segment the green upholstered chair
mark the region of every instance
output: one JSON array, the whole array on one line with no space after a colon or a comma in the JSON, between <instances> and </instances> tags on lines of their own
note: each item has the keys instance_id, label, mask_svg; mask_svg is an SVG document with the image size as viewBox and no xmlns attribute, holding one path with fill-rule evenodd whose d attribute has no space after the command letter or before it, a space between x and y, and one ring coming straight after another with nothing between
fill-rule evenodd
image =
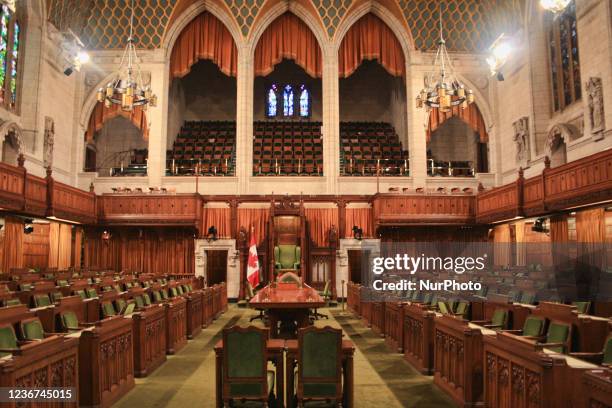
<instances>
[{"instance_id":1,"label":"green upholstered chair","mask_svg":"<svg viewBox=\"0 0 612 408\"><path fill-rule=\"evenodd\" d=\"M65 287L69 286L69 284L67 280L58 280L57 282L57 286L61 287Z\"/></svg>"},{"instance_id":2,"label":"green upholstered chair","mask_svg":"<svg viewBox=\"0 0 612 408\"><path fill-rule=\"evenodd\" d=\"M298 330L298 368L296 397L299 406L306 406L313 405L317 407L328 406L341 406L342 400L342 331L330 327L318 328L314 326L309 327Z\"/></svg>"},{"instance_id":3,"label":"green upholstered chair","mask_svg":"<svg viewBox=\"0 0 612 408\"><path fill-rule=\"evenodd\" d=\"M591 306L591 302L587 301L577 301L572 303L573 306L576 306L578 313L583 314L589 314L589 313Z\"/></svg>"},{"instance_id":4,"label":"green upholstered chair","mask_svg":"<svg viewBox=\"0 0 612 408\"><path fill-rule=\"evenodd\" d=\"M189 292L193 291L193 286L190 284L188 284L186 285L189 291Z\"/></svg>"},{"instance_id":5,"label":"green upholstered chair","mask_svg":"<svg viewBox=\"0 0 612 408\"><path fill-rule=\"evenodd\" d=\"M13 306L20 305L21 303L19 299L17 298L13 298L5 300L5 306Z\"/></svg>"},{"instance_id":6,"label":"green upholstered chair","mask_svg":"<svg viewBox=\"0 0 612 408\"><path fill-rule=\"evenodd\" d=\"M438 311L443 314L446 315L448 314L452 314L446 302L440 301L438 301Z\"/></svg>"},{"instance_id":7,"label":"green upholstered chair","mask_svg":"<svg viewBox=\"0 0 612 408\"><path fill-rule=\"evenodd\" d=\"M279 271L286 270L299 270L301 261L301 250L300 246L294 245L282 245L282 244L274 247L275 270Z\"/></svg>"},{"instance_id":8,"label":"green upholstered chair","mask_svg":"<svg viewBox=\"0 0 612 408\"><path fill-rule=\"evenodd\" d=\"M608 367L612 367L612 334L606 338L604 345L603 351L598 353L579 352L575 353L570 353L571 356L586 360L592 363Z\"/></svg>"},{"instance_id":9,"label":"green upholstered chair","mask_svg":"<svg viewBox=\"0 0 612 408\"><path fill-rule=\"evenodd\" d=\"M87 299L87 296L85 290L81 289L78 290L73 293L77 295L83 299L83 300Z\"/></svg>"},{"instance_id":10,"label":"green upholstered chair","mask_svg":"<svg viewBox=\"0 0 612 408\"><path fill-rule=\"evenodd\" d=\"M502 331L510 333L517 335L525 337L529 337L534 339L543 340L545 332L545 319L541 317L532 315L527 317L523 325L523 329L507 330Z\"/></svg>"},{"instance_id":11,"label":"green upholstered chair","mask_svg":"<svg viewBox=\"0 0 612 408\"><path fill-rule=\"evenodd\" d=\"M507 296L509 302L519 302L521 298L521 291L516 291L513 290L509 291Z\"/></svg>"},{"instance_id":12,"label":"green upholstered chair","mask_svg":"<svg viewBox=\"0 0 612 408\"><path fill-rule=\"evenodd\" d=\"M535 304L535 295L534 293L524 292L520 297L519 303L524 304L528 304L530 305Z\"/></svg>"},{"instance_id":13,"label":"green upholstered chair","mask_svg":"<svg viewBox=\"0 0 612 408\"><path fill-rule=\"evenodd\" d=\"M490 320L486 321L473 321L473 323L481 325L487 328L494 329L498 329L502 330L507 328L508 320L509 313L507 309L495 309L493 315Z\"/></svg>"},{"instance_id":14,"label":"green upholstered chair","mask_svg":"<svg viewBox=\"0 0 612 408\"><path fill-rule=\"evenodd\" d=\"M101 309L103 318L106 318L117 315L115 309L110 301L106 301L108 302L103 302L101 305Z\"/></svg>"},{"instance_id":15,"label":"green upholstered chair","mask_svg":"<svg viewBox=\"0 0 612 408\"><path fill-rule=\"evenodd\" d=\"M122 291L120 285L116 284L113 285L114 290L118 293L121 293Z\"/></svg>"},{"instance_id":16,"label":"green upholstered chair","mask_svg":"<svg viewBox=\"0 0 612 408\"><path fill-rule=\"evenodd\" d=\"M19 348L17 338L13 326L9 324L5 324L0 326L0 358L11 354L11 352L16 350Z\"/></svg>"},{"instance_id":17,"label":"green upholstered chair","mask_svg":"<svg viewBox=\"0 0 612 408\"><path fill-rule=\"evenodd\" d=\"M120 313L122 313L125 309L127 305L127 301L126 300L122 298L119 298L115 300L115 310L119 312Z\"/></svg>"},{"instance_id":18,"label":"green upholstered chair","mask_svg":"<svg viewBox=\"0 0 612 408\"><path fill-rule=\"evenodd\" d=\"M34 303L35 307L44 307L49 306L51 305L51 301L49 297L49 295L45 294L34 295Z\"/></svg>"},{"instance_id":19,"label":"green upholstered chair","mask_svg":"<svg viewBox=\"0 0 612 408\"><path fill-rule=\"evenodd\" d=\"M467 319L469 314L469 306L470 306L469 302L463 301L459 301L456 307L455 312L454 314L464 319Z\"/></svg>"},{"instance_id":20,"label":"green upholstered chair","mask_svg":"<svg viewBox=\"0 0 612 408\"><path fill-rule=\"evenodd\" d=\"M175 297L179 296L179 293L177 287L171 287L170 290L170 295L171 297Z\"/></svg>"},{"instance_id":21,"label":"green upholstered chair","mask_svg":"<svg viewBox=\"0 0 612 408\"><path fill-rule=\"evenodd\" d=\"M480 289L476 292L476 296L481 297L486 297L488 292L488 287L482 284L481 289Z\"/></svg>"},{"instance_id":22,"label":"green upholstered chair","mask_svg":"<svg viewBox=\"0 0 612 408\"><path fill-rule=\"evenodd\" d=\"M148 293L144 293L143 295L143 299L145 306L150 306L152 303L150 295Z\"/></svg>"},{"instance_id":23,"label":"green upholstered chair","mask_svg":"<svg viewBox=\"0 0 612 408\"><path fill-rule=\"evenodd\" d=\"M160 291L153 291L152 294L153 294L153 298L155 303L158 303L163 301L163 298Z\"/></svg>"},{"instance_id":24,"label":"green upholstered chair","mask_svg":"<svg viewBox=\"0 0 612 408\"><path fill-rule=\"evenodd\" d=\"M136 304L134 303L129 303L125 306L127 307L120 313L123 315L129 315L135 312L136 306Z\"/></svg>"},{"instance_id":25,"label":"green upholstered chair","mask_svg":"<svg viewBox=\"0 0 612 408\"><path fill-rule=\"evenodd\" d=\"M22 320L19 325L23 339L28 341L41 340L45 338L44 330L41 321L36 317Z\"/></svg>"},{"instance_id":26,"label":"green upholstered chair","mask_svg":"<svg viewBox=\"0 0 612 408\"><path fill-rule=\"evenodd\" d=\"M420 298L420 290L416 290L412 292L409 300L412 302L418 302Z\"/></svg>"},{"instance_id":27,"label":"green upholstered chair","mask_svg":"<svg viewBox=\"0 0 612 408\"><path fill-rule=\"evenodd\" d=\"M318 291L318 294L322 297L325 302L326 306L331 306L330 302L331 302L332 293L331 288L331 282L329 279L325 284L323 291ZM329 318L326 314L318 313L318 309L314 309L313 313L310 314L310 317L316 320L322 318L328 319Z\"/></svg>"},{"instance_id":28,"label":"green upholstered chair","mask_svg":"<svg viewBox=\"0 0 612 408\"><path fill-rule=\"evenodd\" d=\"M86 291L87 298L94 298L98 297L98 296L97 292L95 288L87 288Z\"/></svg>"},{"instance_id":29,"label":"green upholstered chair","mask_svg":"<svg viewBox=\"0 0 612 408\"><path fill-rule=\"evenodd\" d=\"M432 300L433 296L433 294L429 292L430 293L425 293L425 294L422 299L422 303L426 304L430 304Z\"/></svg>"},{"instance_id":30,"label":"green upholstered chair","mask_svg":"<svg viewBox=\"0 0 612 408\"><path fill-rule=\"evenodd\" d=\"M58 292L60 291L51 293L51 297L53 302L55 303L61 301L59 300L63 298L63 296L62 292Z\"/></svg>"},{"instance_id":31,"label":"green upholstered chair","mask_svg":"<svg viewBox=\"0 0 612 408\"><path fill-rule=\"evenodd\" d=\"M28 283L21 283L23 284L19 284L19 290L22 291L28 291L32 290L33 287L32 284Z\"/></svg>"},{"instance_id":32,"label":"green upholstered chair","mask_svg":"<svg viewBox=\"0 0 612 408\"><path fill-rule=\"evenodd\" d=\"M176 288L177 293L178 291L178 295L183 295L184 293L184 289L183 291L182 285L177 285Z\"/></svg>"},{"instance_id":33,"label":"green upholstered chair","mask_svg":"<svg viewBox=\"0 0 612 408\"><path fill-rule=\"evenodd\" d=\"M145 307L145 302L142 296L139 295L134 297L134 300L136 307L140 309Z\"/></svg>"},{"instance_id":34,"label":"green upholstered chair","mask_svg":"<svg viewBox=\"0 0 612 408\"><path fill-rule=\"evenodd\" d=\"M163 299L165 300L169 299L169 297L168 290L164 288L164 289L161 290L161 294Z\"/></svg>"},{"instance_id":35,"label":"green upholstered chair","mask_svg":"<svg viewBox=\"0 0 612 408\"><path fill-rule=\"evenodd\" d=\"M81 329L75 312L69 310L64 312L60 313L60 318L61 324L65 332L66 331L77 331Z\"/></svg>"},{"instance_id":36,"label":"green upholstered chair","mask_svg":"<svg viewBox=\"0 0 612 408\"><path fill-rule=\"evenodd\" d=\"M268 339L268 330L259 328L253 326L245 328L235 326L223 330L223 383L222 398L225 407L234 406L261 406L266 407L273 399L273 394L275 379L274 371L267 370L267 361L268 361L266 344Z\"/></svg>"},{"instance_id":37,"label":"green upholstered chair","mask_svg":"<svg viewBox=\"0 0 612 408\"><path fill-rule=\"evenodd\" d=\"M536 343L537 346L541 348L546 348L555 352L562 353L566 353L570 351L571 330L571 326L567 324L559 322L551 321L548 327L548 329L544 343Z\"/></svg>"}]
</instances>

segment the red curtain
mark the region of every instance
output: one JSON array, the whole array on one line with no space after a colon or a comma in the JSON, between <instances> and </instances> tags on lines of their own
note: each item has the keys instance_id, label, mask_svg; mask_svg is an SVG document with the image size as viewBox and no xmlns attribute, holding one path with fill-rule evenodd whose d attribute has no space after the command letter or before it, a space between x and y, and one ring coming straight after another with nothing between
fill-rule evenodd
<instances>
[{"instance_id":1,"label":"red curtain","mask_svg":"<svg viewBox=\"0 0 612 408\"><path fill-rule=\"evenodd\" d=\"M90 117L85 137L87 142L93 142L95 133L102 129L105 122L115 117L120 115L130 120L136 127L142 131L143 139L148 141L149 130L146 113L141 106L135 107L132 111L128 112L122 110L120 105L114 103L109 109L102 103L97 103Z\"/></svg>"},{"instance_id":2,"label":"red curtain","mask_svg":"<svg viewBox=\"0 0 612 408\"><path fill-rule=\"evenodd\" d=\"M329 232L332 227L338 228L338 212L337 208L305 208L305 215L309 225L309 233L312 240L318 247L324 247L329 245Z\"/></svg>"},{"instance_id":3,"label":"red curtain","mask_svg":"<svg viewBox=\"0 0 612 408\"><path fill-rule=\"evenodd\" d=\"M392 76L404 76L405 72L405 62L402 48L396 36L386 24L379 18L372 14L366 14L349 29L341 43L338 56L339 74L341 78L350 76L359 66L363 60L371 60L376 59Z\"/></svg>"},{"instance_id":4,"label":"red curtain","mask_svg":"<svg viewBox=\"0 0 612 408\"><path fill-rule=\"evenodd\" d=\"M294 60L296 64L303 68L309 76L318 78L322 77L322 53L316 38L312 32L304 22L291 13L285 13L274 21L264 32L259 40L255 52L254 60L256 76L266 76L274 70L274 66L285 58Z\"/></svg>"},{"instance_id":5,"label":"red curtain","mask_svg":"<svg viewBox=\"0 0 612 408\"><path fill-rule=\"evenodd\" d=\"M353 235L352 230L353 226L357 226L363 229L363 238L369 238L373 237L374 233L373 221L372 216L372 208L347 208L345 215L345 238L352 238Z\"/></svg>"},{"instance_id":6,"label":"red curtain","mask_svg":"<svg viewBox=\"0 0 612 408\"><path fill-rule=\"evenodd\" d=\"M449 112L442 112L437 108L433 108L429 113L429 120L427 132L427 142L429 142L431 138L431 134L444 122L451 117L458 117L471 127L480 136L480 142L484 143L488 142L488 133L478 106L474 102L463 109L459 106L453 106Z\"/></svg>"},{"instance_id":7,"label":"red curtain","mask_svg":"<svg viewBox=\"0 0 612 408\"><path fill-rule=\"evenodd\" d=\"M204 211L203 222L203 226L201 230L201 235L206 236L209 227L214 226L216 227L219 238L229 238L231 235L231 213L230 208L222 208L206 207L202 210Z\"/></svg>"},{"instance_id":8,"label":"red curtain","mask_svg":"<svg viewBox=\"0 0 612 408\"><path fill-rule=\"evenodd\" d=\"M215 63L226 76L237 76L237 48L230 33L223 23L210 13L204 12L189 23L180 34L171 53L170 70L172 77L182 77L189 73L191 66L201 59L208 59Z\"/></svg>"},{"instance_id":9,"label":"red curtain","mask_svg":"<svg viewBox=\"0 0 612 408\"><path fill-rule=\"evenodd\" d=\"M6 217L4 227L0 231L0 242L2 245L2 261L1 266L4 273L9 274L12 268L22 268L28 265L24 265L24 258L23 254L24 248L23 231L24 225L23 220L15 218Z\"/></svg>"},{"instance_id":10,"label":"red curtain","mask_svg":"<svg viewBox=\"0 0 612 408\"><path fill-rule=\"evenodd\" d=\"M266 231L266 226L269 220L270 208L238 208L237 212L239 229L242 227L250 234L253 227L253 233L257 240L258 245L264 240Z\"/></svg>"}]
</instances>

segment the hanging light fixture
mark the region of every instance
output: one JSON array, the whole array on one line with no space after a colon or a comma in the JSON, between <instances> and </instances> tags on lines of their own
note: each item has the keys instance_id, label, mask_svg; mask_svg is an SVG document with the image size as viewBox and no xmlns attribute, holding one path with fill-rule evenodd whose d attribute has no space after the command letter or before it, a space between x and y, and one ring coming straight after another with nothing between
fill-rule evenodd
<instances>
[{"instance_id":1,"label":"hanging light fixture","mask_svg":"<svg viewBox=\"0 0 612 408\"><path fill-rule=\"evenodd\" d=\"M129 33L125 50L122 56L117 73L116 78L107 84L105 88L99 88L97 95L97 100L102 103L108 108L113 104L121 105L121 109L125 111L131 111L137 106L141 106L144 110L149 105L154 108L157 103L157 98L152 92L150 85L144 85L138 61L133 33L134 7L134 0L132 0Z\"/></svg>"},{"instance_id":2,"label":"hanging light fixture","mask_svg":"<svg viewBox=\"0 0 612 408\"><path fill-rule=\"evenodd\" d=\"M466 107L474 101L473 91L465 87L456 77L454 73L450 58L447 51L443 35L442 20L442 9L440 3L439 16L439 26L440 38L434 62L434 67L439 67L436 72L431 72L425 79L425 86L420 92L416 99L416 104L417 108L421 108L425 106L428 110L432 108L438 108L443 112L449 112L453 106Z\"/></svg>"},{"instance_id":3,"label":"hanging light fixture","mask_svg":"<svg viewBox=\"0 0 612 408\"><path fill-rule=\"evenodd\" d=\"M554 13L559 13L563 11L568 5L571 1L572 0L540 0L540 5L545 9Z\"/></svg>"}]
</instances>

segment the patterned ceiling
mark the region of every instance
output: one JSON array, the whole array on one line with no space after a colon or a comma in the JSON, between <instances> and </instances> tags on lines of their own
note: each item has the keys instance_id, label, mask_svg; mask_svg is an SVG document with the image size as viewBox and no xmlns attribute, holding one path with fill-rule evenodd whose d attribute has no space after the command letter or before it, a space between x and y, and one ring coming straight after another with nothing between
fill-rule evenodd
<instances>
[{"instance_id":1,"label":"patterned ceiling","mask_svg":"<svg viewBox=\"0 0 612 408\"><path fill-rule=\"evenodd\" d=\"M484 51L499 33L520 27L524 11L522 7L525 0L448 0L443 6L443 24L447 46L451 51L472 52ZM129 27L129 0L47 0L48 20L62 31L69 27L78 34L89 49L116 49L124 47ZM438 24L440 0L388 0L385 5L397 8L397 15L403 15L405 24L410 30L416 48L420 50L434 50L439 36ZM179 2L196 2L193 0L135 0L135 31L138 48L151 49L158 48L161 44L173 11ZM243 36L248 37L259 14L271 0L216 0L220 7L225 7L234 18ZM338 27L352 7L362 3L357 0L308 0L314 7L322 24L330 38L334 37Z\"/></svg>"}]
</instances>

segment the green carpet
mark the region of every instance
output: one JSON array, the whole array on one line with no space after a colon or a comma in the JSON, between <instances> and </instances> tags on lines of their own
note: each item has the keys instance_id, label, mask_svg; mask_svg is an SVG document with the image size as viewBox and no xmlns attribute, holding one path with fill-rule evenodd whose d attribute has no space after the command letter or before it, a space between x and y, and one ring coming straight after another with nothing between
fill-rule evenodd
<instances>
[{"instance_id":1,"label":"green carpet","mask_svg":"<svg viewBox=\"0 0 612 408\"><path fill-rule=\"evenodd\" d=\"M348 312L342 312L340 308L319 310L329 316L329 320L325 319L317 321L317 326L329 325L333 327L342 328L347 336L355 343L356 349L354 360L355 407L365 407L381 406L388 407L417 407L430 408L455 406L450 399L432 383L432 377L424 376L420 374L405 362L401 354L391 352L380 338ZM253 310L239 308L231 304L229 310L174 356L168 356L168 361L147 378L136 379L136 387L118 402L113 407L140 408L168 407L172 408L215 407L215 358L213 347L220 338L222 328L236 324L248 325L248 318L256 314ZM259 321L254 324L261 325Z\"/></svg>"}]
</instances>

